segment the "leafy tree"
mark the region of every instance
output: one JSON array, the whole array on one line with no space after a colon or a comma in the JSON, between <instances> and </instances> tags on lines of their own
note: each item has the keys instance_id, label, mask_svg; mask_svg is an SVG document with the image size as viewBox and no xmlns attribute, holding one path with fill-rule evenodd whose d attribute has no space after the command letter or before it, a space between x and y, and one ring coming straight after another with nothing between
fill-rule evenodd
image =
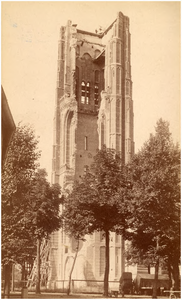
<instances>
[{"instance_id":1,"label":"leafy tree","mask_svg":"<svg viewBox=\"0 0 182 300\"><path fill-rule=\"evenodd\" d=\"M59 184L50 185L46 178L47 174L45 169L38 169L31 181L31 188L29 191L29 209L27 210L25 215L26 219L26 226L29 227L32 234L37 241L37 272L36 289L36 293L40 293L40 249L41 243L44 238L48 238L51 233L59 229L61 225L61 218L59 210L59 206L62 200L60 196L61 192Z\"/></svg>"},{"instance_id":2,"label":"leafy tree","mask_svg":"<svg viewBox=\"0 0 182 300\"><path fill-rule=\"evenodd\" d=\"M133 239L132 240L132 243L126 241L125 254L126 261L128 265L144 264L148 268L148 272L150 275L150 267L155 265L155 259L154 250L156 245L154 237L154 235L150 233L145 233L145 229L144 227L142 231L141 227L138 231L133 232L128 235L126 235L129 240Z\"/></svg>"},{"instance_id":3,"label":"leafy tree","mask_svg":"<svg viewBox=\"0 0 182 300\"><path fill-rule=\"evenodd\" d=\"M32 176L33 176L38 165L37 161L40 156L40 151L37 150L38 141L32 128L28 125L23 125L19 124L9 146L5 163L3 164L2 175L2 213L1 217L2 231L1 243L2 249L2 263L5 274L5 297L9 297L10 285L10 280L12 263L18 263L23 264L24 260L29 262L35 249L32 238L30 238L30 233L28 229L25 225L26 198L30 187L30 183Z\"/></svg>"},{"instance_id":4,"label":"leafy tree","mask_svg":"<svg viewBox=\"0 0 182 300\"><path fill-rule=\"evenodd\" d=\"M138 256L142 253L151 257L155 258L155 283L153 291L153 298L157 298L157 283L159 263L161 257L168 262L174 279L174 289L179 290L179 271L180 249L180 161L180 153L179 146L173 143L169 129L169 123L160 119L157 123L155 135L151 134L149 139L144 145L142 149L136 154L128 165L127 169L131 187L130 194L130 209L132 216L128 223L130 229L130 237L133 249L138 249ZM142 235L146 237L144 244L143 242Z\"/></svg>"},{"instance_id":5,"label":"leafy tree","mask_svg":"<svg viewBox=\"0 0 182 300\"><path fill-rule=\"evenodd\" d=\"M120 234L124 231L125 225L126 209L124 199L124 191L126 187L126 181L123 173L121 160L114 150L103 148L99 150L94 158L94 162L83 178L81 182L75 183L71 192L65 200L63 217L64 217L65 230L73 236L76 240L84 239L84 235L91 234L95 231L103 231L105 234L106 247L104 285L104 296L108 296L109 261L109 232L115 232ZM123 197L121 197L121 190L120 193L120 197L118 197L118 189L123 190Z\"/></svg>"},{"instance_id":6,"label":"leafy tree","mask_svg":"<svg viewBox=\"0 0 182 300\"><path fill-rule=\"evenodd\" d=\"M10 145L2 175L2 261L5 271L5 296L9 298L11 268L13 263L18 263L22 265L22 280L26 280L25 275L25 262L32 265L36 255L36 247L37 249L37 257L38 266L36 291L40 293L40 245L43 238L48 238L49 234L60 227L61 221L59 214L60 192L60 187L56 185L51 186L46 179L46 174L45 170L37 169L38 165L37 160L40 156L40 151L37 150L38 141L35 137L34 132L29 126L19 124Z\"/></svg>"}]
</instances>

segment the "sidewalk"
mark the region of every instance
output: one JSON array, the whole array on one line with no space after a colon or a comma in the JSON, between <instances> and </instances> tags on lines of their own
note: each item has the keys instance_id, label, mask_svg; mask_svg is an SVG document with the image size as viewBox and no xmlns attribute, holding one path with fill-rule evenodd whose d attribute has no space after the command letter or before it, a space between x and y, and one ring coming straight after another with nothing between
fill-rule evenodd
<instances>
[{"instance_id":1,"label":"sidewalk","mask_svg":"<svg viewBox=\"0 0 182 300\"><path fill-rule=\"evenodd\" d=\"M68 296L66 293L51 293L41 292L41 294L35 294L35 292L28 292L28 299L105 299L103 295L101 294L72 294ZM152 299L152 297L151 296L137 295L125 295L124 299ZM19 292L15 292L10 294L10 298L13 299L21 299L21 293ZM158 296L158 299L169 299L169 298L162 296ZM117 299L117 298L112 297L108 297L108 299ZM122 299L123 299L120 294L118 297L118 299Z\"/></svg>"}]
</instances>

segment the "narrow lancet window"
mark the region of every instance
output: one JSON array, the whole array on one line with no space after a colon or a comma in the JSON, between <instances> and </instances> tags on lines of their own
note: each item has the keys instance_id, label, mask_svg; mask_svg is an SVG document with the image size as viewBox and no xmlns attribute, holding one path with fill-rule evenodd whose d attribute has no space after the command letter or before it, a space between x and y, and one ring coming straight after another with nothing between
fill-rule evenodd
<instances>
[{"instance_id":1,"label":"narrow lancet window","mask_svg":"<svg viewBox=\"0 0 182 300\"><path fill-rule=\"evenodd\" d=\"M88 150L88 138L89 137L85 136L85 150Z\"/></svg>"},{"instance_id":2,"label":"narrow lancet window","mask_svg":"<svg viewBox=\"0 0 182 300\"><path fill-rule=\"evenodd\" d=\"M82 81L81 88L81 103L84 104L85 104L85 96L86 92L85 89L85 83L86 82Z\"/></svg>"},{"instance_id":3,"label":"narrow lancet window","mask_svg":"<svg viewBox=\"0 0 182 300\"><path fill-rule=\"evenodd\" d=\"M84 104L89 104L90 100L90 83L88 82L87 81L86 85L84 81L82 81L81 88L81 103Z\"/></svg>"},{"instance_id":4,"label":"narrow lancet window","mask_svg":"<svg viewBox=\"0 0 182 300\"><path fill-rule=\"evenodd\" d=\"M100 74L99 70L96 70L95 73L95 80L94 93L94 97L95 105L98 105L99 99L99 80Z\"/></svg>"},{"instance_id":5,"label":"narrow lancet window","mask_svg":"<svg viewBox=\"0 0 182 300\"><path fill-rule=\"evenodd\" d=\"M95 84L94 93L95 106L96 105L98 105L99 95L99 88L97 84Z\"/></svg>"},{"instance_id":6,"label":"narrow lancet window","mask_svg":"<svg viewBox=\"0 0 182 300\"><path fill-rule=\"evenodd\" d=\"M86 89L86 104L89 104L90 96L90 84L88 81Z\"/></svg>"}]
</instances>

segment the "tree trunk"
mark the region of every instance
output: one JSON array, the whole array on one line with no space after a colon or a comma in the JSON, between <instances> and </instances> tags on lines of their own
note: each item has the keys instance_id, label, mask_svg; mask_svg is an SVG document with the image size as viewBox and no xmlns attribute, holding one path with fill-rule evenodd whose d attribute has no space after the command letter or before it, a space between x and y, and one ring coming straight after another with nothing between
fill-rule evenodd
<instances>
[{"instance_id":1,"label":"tree trunk","mask_svg":"<svg viewBox=\"0 0 182 300\"><path fill-rule=\"evenodd\" d=\"M76 252L74 258L72 267L70 271L69 278L68 288L67 291L67 295L69 295L71 290L71 281L72 275L74 268L76 260L78 254L79 246L79 238L78 240L77 247L76 248Z\"/></svg>"},{"instance_id":2,"label":"tree trunk","mask_svg":"<svg viewBox=\"0 0 182 300\"><path fill-rule=\"evenodd\" d=\"M173 288L175 291L179 291L180 286L179 271L179 259L177 258L173 260L172 267L173 267L172 270L172 274L174 282L174 284Z\"/></svg>"},{"instance_id":3,"label":"tree trunk","mask_svg":"<svg viewBox=\"0 0 182 300\"><path fill-rule=\"evenodd\" d=\"M107 230L106 229L105 234L106 247L105 256L105 267L104 282L104 296L107 297L108 297L108 290L109 286L108 282L109 276L109 231Z\"/></svg>"},{"instance_id":4,"label":"tree trunk","mask_svg":"<svg viewBox=\"0 0 182 300\"><path fill-rule=\"evenodd\" d=\"M10 293L11 277L11 269L12 265L10 264L6 264L8 265L4 265L5 278L4 289L4 298L10 298Z\"/></svg>"},{"instance_id":5,"label":"tree trunk","mask_svg":"<svg viewBox=\"0 0 182 300\"><path fill-rule=\"evenodd\" d=\"M173 288L172 287L172 273L171 266L169 258L168 259L168 269L169 283L169 289Z\"/></svg>"},{"instance_id":6,"label":"tree trunk","mask_svg":"<svg viewBox=\"0 0 182 300\"><path fill-rule=\"evenodd\" d=\"M26 286L25 285L25 262L23 262L22 267L21 279L22 283L22 287Z\"/></svg>"},{"instance_id":7,"label":"tree trunk","mask_svg":"<svg viewBox=\"0 0 182 300\"><path fill-rule=\"evenodd\" d=\"M12 264L12 274L11 279L12 277L11 288L12 293L14 290L14 272L15 266L16 265Z\"/></svg>"},{"instance_id":8,"label":"tree trunk","mask_svg":"<svg viewBox=\"0 0 182 300\"><path fill-rule=\"evenodd\" d=\"M41 243L40 239L37 239L37 271L36 286L36 294L40 294L40 247Z\"/></svg>"},{"instance_id":9,"label":"tree trunk","mask_svg":"<svg viewBox=\"0 0 182 300\"><path fill-rule=\"evenodd\" d=\"M157 258L155 266L155 271L154 280L153 289L153 293L152 297L153 299L157 299L157 294L158 280L159 263L159 258Z\"/></svg>"}]
</instances>

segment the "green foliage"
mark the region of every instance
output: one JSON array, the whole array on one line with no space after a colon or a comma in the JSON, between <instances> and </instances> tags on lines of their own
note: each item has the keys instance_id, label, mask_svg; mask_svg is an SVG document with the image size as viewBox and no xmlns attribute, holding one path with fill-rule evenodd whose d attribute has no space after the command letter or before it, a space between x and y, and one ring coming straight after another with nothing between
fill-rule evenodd
<instances>
[{"instance_id":1,"label":"green foliage","mask_svg":"<svg viewBox=\"0 0 182 300\"><path fill-rule=\"evenodd\" d=\"M113 232L117 231L118 233L124 230L124 224L125 212L122 206L125 202L118 193L118 190L124 189L126 184L122 168L121 159L115 153L115 151L103 147L103 149L98 151L93 163L83 178L81 182L77 182L75 183L71 192L65 201L64 206L65 204L64 215L65 229L69 232L76 238L84 237L85 234L90 234L94 231L104 231L108 230Z\"/></svg>"},{"instance_id":2,"label":"green foliage","mask_svg":"<svg viewBox=\"0 0 182 300\"><path fill-rule=\"evenodd\" d=\"M60 194L61 192L59 184L50 185L46 178L47 174L45 169L38 169L31 181L31 187L29 191L29 204L30 206L26 213L26 225L29 227L36 238L41 239L48 236L54 231L58 230L61 225L61 217L59 211L59 206L61 202Z\"/></svg>"},{"instance_id":3,"label":"green foliage","mask_svg":"<svg viewBox=\"0 0 182 300\"><path fill-rule=\"evenodd\" d=\"M3 264L14 262L23 264L25 261L31 263L36 255L36 240L48 236L52 231L56 230L60 227L61 221L59 214L60 194L60 187L57 185L50 186L46 179L47 174L46 174L45 170L37 170L38 164L37 160L40 156L40 151L37 150L38 141L35 137L34 131L32 130L30 126L19 124L9 147L6 160L2 174L2 259Z\"/></svg>"},{"instance_id":4,"label":"green foliage","mask_svg":"<svg viewBox=\"0 0 182 300\"><path fill-rule=\"evenodd\" d=\"M94 161L90 168L84 176L82 181L75 183L71 192L65 200L63 216L64 220L64 226L67 233L77 239L84 239L85 234L90 234L96 231L104 231L106 244L106 259L104 281L104 295L108 296L109 261L109 232L124 233L126 224L125 219L127 213L127 209L125 201L125 190L127 187L127 183L123 172L123 168L120 157L116 155L115 151L103 147L102 150L99 150L94 158Z\"/></svg>"},{"instance_id":5,"label":"green foliage","mask_svg":"<svg viewBox=\"0 0 182 300\"><path fill-rule=\"evenodd\" d=\"M9 146L7 155L2 172L2 214L1 218L2 226L2 263L8 263L14 261L21 263L26 257L29 261L29 256L35 251L34 238L30 236L30 232L26 225L25 213L27 206L26 199L29 191L31 178L32 178L38 165L37 161L40 156L40 151L37 150L38 141L35 137L34 131L30 126L18 124L14 135Z\"/></svg>"},{"instance_id":6,"label":"green foliage","mask_svg":"<svg viewBox=\"0 0 182 300\"><path fill-rule=\"evenodd\" d=\"M131 229L132 234L129 235L132 242L133 249L138 249L138 256L141 256L141 249L143 254L159 256L165 259L167 257L171 259L177 256L179 262L180 250L180 151L178 145L174 145L169 130L169 124L161 119L157 123L155 135L151 134L149 140L145 143L143 147L133 158L127 167L127 174L130 181L131 188L130 195L129 208L133 216L128 220L128 224ZM145 242L144 244L142 236L145 236Z\"/></svg>"},{"instance_id":7,"label":"green foliage","mask_svg":"<svg viewBox=\"0 0 182 300\"><path fill-rule=\"evenodd\" d=\"M8 148L7 158L3 167L2 176L2 192L4 197L10 197L14 194L20 194L26 190L29 180L33 176L35 169L39 166L37 161L40 156L40 151L37 150L38 144L38 139L35 138L35 134L33 129L28 125L24 125L18 124L14 135Z\"/></svg>"}]
</instances>

